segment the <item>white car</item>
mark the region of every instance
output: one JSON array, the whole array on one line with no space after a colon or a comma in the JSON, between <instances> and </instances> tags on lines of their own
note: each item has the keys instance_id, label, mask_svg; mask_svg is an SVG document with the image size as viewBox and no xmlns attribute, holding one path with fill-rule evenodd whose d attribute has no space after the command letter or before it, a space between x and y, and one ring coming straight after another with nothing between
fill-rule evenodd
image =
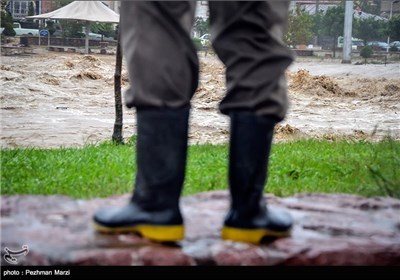
<instances>
[{"instance_id":1,"label":"white car","mask_svg":"<svg viewBox=\"0 0 400 280\"><path fill-rule=\"evenodd\" d=\"M18 22L14 22L13 24L13 28L16 34L16 36L38 36L39 34L39 29L22 28L20 23ZM4 30L4 28L0 28L0 34L2 34Z\"/></svg>"},{"instance_id":2,"label":"white car","mask_svg":"<svg viewBox=\"0 0 400 280\"><path fill-rule=\"evenodd\" d=\"M203 46L211 44L210 43L210 38L211 40L210 34L205 34L201 36L200 39L201 43Z\"/></svg>"},{"instance_id":3,"label":"white car","mask_svg":"<svg viewBox=\"0 0 400 280\"><path fill-rule=\"evenodd\" d=\"M390 43L389 46L392 47L396 47L398 52L399 50L400 52L400 41L394 41Z\"/></svg>"},{"instance_id":4,"label":"white car","mask_svg":"<svg viewBox=\"0 0 400 280\"><path fill-rule=\"evenodd\" d=\"M386 50L390 47L389 46L387 43L383 42L375 41L370 41L372 42L368 42L367 45L377 48L378 48L382 50Z\"/></svg>"}]
</instances>

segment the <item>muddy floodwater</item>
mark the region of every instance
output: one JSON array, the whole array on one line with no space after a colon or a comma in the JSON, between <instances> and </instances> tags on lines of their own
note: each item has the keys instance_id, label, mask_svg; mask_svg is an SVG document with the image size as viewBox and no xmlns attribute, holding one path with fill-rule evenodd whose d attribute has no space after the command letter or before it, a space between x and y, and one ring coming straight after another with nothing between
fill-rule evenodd
<instances>
[{"instance_id":1,"label":"muddy floodwater","mask_svg":"<svg viewBox=\"0 0 400 280\"><path fill-rule=\"evenodd\" d=\"M114 110L114 88L113 79L115 63L115 56L97 54L89 55L49 52L39 49L35 54L2 56L0 65L1 109L1 147L38 147L45 148L81 146L111 139L115 115ZM387 136L400 139L400 63L359 65L349 64L340 64L340 61L322 61L298 59L289 69L287 74L289 87L290 107L287 118L277 127L275 141L281 141L300 138L317 138L334 139L339 138L377 140ZM201 68L201 82L192 103L190 143L225 143L228 139L229 119L218 112L218 103L224 95L225 89L224 68L215 56L200 54ZM134 111L124 108L124 139L135 134L136 124ZM128 88L129 84L124 64L123 77L123 89Z\"/></svg>"}]
</instances>

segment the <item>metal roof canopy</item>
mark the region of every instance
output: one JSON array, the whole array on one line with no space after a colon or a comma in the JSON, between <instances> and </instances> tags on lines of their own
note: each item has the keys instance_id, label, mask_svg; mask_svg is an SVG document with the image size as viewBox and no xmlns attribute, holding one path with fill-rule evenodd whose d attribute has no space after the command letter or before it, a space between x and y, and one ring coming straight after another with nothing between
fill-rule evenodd
<instances>
[{"instance_id":1,"label":"metal roof canopy","mask_svg":"<svg viewBox=\"0 0 400 280\"><path fill-rule=\"evenodd\" d=\"M39 19L57 19L74 20L85 21L86 25L85 34L85 53L89 53L89 42L90 22L98 22L119 23L119 14L116 13L100 1L75 1L63 7L51 12L34 16L29 16L26 18Z\"/></svg>"}]
</instances>

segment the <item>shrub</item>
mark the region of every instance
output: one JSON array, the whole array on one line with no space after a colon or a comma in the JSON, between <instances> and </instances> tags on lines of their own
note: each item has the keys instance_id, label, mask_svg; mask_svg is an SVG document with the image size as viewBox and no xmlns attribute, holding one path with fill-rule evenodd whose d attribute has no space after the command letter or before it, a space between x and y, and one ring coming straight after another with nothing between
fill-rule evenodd
<instances>
[{"instance_id":1,"label":"shrub","mask_svg":"<svg viewBox=\"0 0 400 280\"><path fill-rule=\"evenodd\" d=\"M4 29L2 33L2 34L6 36L15 36L16 34L15 30L13 28L12 24L7 23L4 25Z\"/></svg>"},{"instance_id":2,"label":"shrub","mask_svg":"<svg viewBox=\"0 0 400 280\"><path fill-rule=\"evenodd\" d=\"M4 27L2 34L6 36L15 36L16 34L15 30L13 28L13 20L10 14L4 11L1 11L1 17L0 15L1 23L1 27Z\"/></svg>"},{"instance_id":3,"label":"shrub","mask_svg":"<svg viewBox=\"0 0 400 280\"><path fill-rule=\"evenodd\" d=\"M367 58L370 58L372 56L373 52L373 50L371 46L366 46L362 48L360 52L360 56L364 58L365 59L365 63L367 62Z\"/></svg>"},{"instance_id":4,"label":"shrub","mask_svg":"<svg viewBox=\"0 0 400 280\"><path fill-rule=\"evenodd\" d=\"M195 46L197 50L201 50L203 47L203 46L200 39L198 38L192 38L192 41Z\"/></svg>"}]
</instances>

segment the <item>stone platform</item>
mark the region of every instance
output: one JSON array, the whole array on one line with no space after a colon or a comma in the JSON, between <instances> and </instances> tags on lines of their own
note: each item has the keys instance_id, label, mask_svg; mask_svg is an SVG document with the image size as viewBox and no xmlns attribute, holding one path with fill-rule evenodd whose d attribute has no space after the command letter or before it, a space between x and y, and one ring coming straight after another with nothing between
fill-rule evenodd
<instances>
[{"instance_id":1,"label":"stone platform","mask_svg":"<svg viewBox=\"0 0 400 280\"><path fill-rule=\"evenodd\" d=\"M288 265L400 265L400 200L388 198L365 198L357 196L340 194L300 194L293 197L281 198L266 195L269 204L289 211L295 219L294 229L291 237L277 240L268 244L257 246L220 240L219 233L229 202L229 194L224 191L214 191L183 198L181 202L186 228L185 239L174 246L158 244L134 235L104 235L94 232L91 226L91 217L96 208L111 205L123 205L128 201L129 195L118 196L105 199L77 200L64 196L1 196L1 245L2 265L11 265L4 260L5 248L15 251L22 250L24 245L28 245L29 253L15 256L17 265L115 265L120 266L141 265L171 265L175 266L192 265L255 265L259 266Z\"/></svg>"}]
</instances>

